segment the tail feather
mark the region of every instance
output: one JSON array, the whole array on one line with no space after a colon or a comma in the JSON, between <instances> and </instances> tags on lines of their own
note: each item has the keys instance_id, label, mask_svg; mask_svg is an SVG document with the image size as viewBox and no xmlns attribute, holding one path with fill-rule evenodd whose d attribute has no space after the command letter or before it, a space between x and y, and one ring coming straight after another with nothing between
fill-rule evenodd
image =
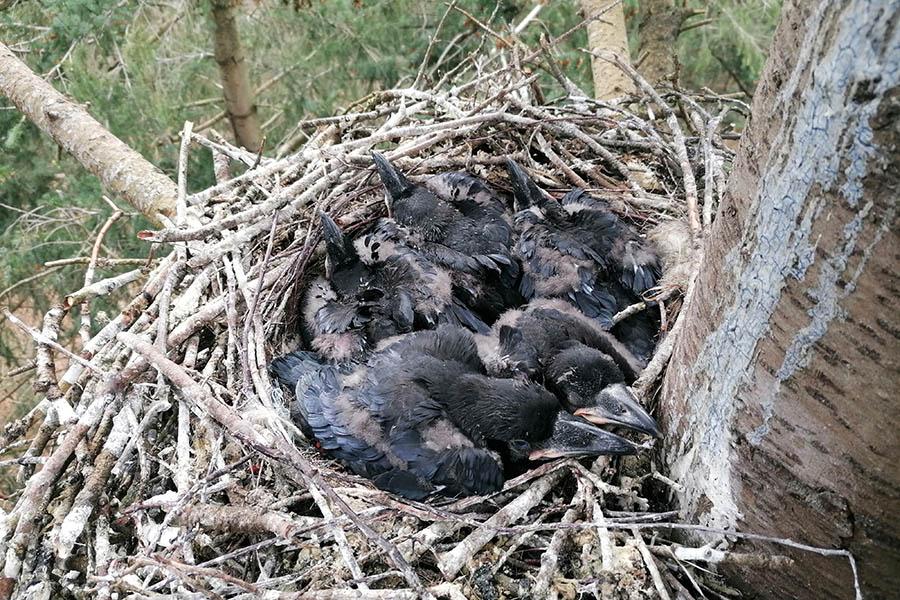
<instances>
[{"instance_id":1,"label":"tail feather","mask_svg":"<svg viewBox=\"0 0 900 600\"><path fill-rule=\"evenodd\" d=\"M453 302L447 306L445 312L439 316L439 322L459 325L474 332L482 334L489 334L491 330L489 326L471 311L468 307L464 306L461 302L454 298Z\"/></svg>"}]
</instances>

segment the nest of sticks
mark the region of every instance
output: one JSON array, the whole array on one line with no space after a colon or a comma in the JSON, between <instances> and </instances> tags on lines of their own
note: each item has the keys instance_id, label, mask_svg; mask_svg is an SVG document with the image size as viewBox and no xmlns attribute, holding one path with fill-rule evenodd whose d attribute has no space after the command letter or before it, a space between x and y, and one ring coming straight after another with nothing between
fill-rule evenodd
<instances>
[{"instance_id":1,"label":"nest of sticks","mask_svg":"<svg viewBox=\"0 0 900 600\"><path fill-rule=\"evenodd\" d=\"M630 69L640 92L611 105L586 98L550 62L543 65L565 93L557 100L546 100L538 76L521 69L471 70L464 85L374 92L341 115L300 123L305 141L271 159L192 132L188 122L182 135L177 218L161 230L140 233L149 243L172 250L131 273L95 282L90 264L86 284L46 314L40 331L18 323L35 338L37 407L1 432L0 445L18 466L17 488L2 519L0 598L330 598L695 597L726 593L707 567L728 555L717 550L679 546L669 536L678 514L664 509L671 482L654 468L652 456L581 463L570 460L545 464L515 479L493 496L425 504L389 496L316 452L288 419L287 402L265 369L272 357L297 347L298 301L308 279L322 269L316 210L326 210L354 233L385 213L384 197L368 153L378 148L414 179L445 170L468 170L506 190L503 157L513 156L550 192L585 187L645 232L663 222L681 222L695 242L715 216L731 154L722 141L723 114L742 106L726 98L654 89ZM639 304L627 310L663 310L664 338L640 383L652 392L678 331L677 304L691 278L689 268L679 277L666 277L652 308ZM218 184L196 194L185 193L190 147L212 149ZM119 315L90 327L90 302L102 294L139 289ZM84 324L74 350L57 342L66 315ZM247 165L242 175L230 175L234 162Z\"/></svg>"}]
</instances>

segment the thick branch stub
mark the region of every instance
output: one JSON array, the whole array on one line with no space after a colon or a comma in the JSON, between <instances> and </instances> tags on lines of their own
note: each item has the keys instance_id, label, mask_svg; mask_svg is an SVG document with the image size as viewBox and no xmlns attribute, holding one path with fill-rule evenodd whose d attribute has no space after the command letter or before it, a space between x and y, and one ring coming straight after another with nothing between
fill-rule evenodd
<instances>
[{"instance_id":1,"label":"thick branch stub","mask_svg":"<svg viewBox=\"0 0 900 600\"><path fill-rule=\"evenodd\" d=\"M172 216L175 212L176 185L164 173L106 129L81 106L69 100L49 84L34 73L4 45L0 43L0 93L8 97L16 107L91 173L99 178L104 187L112 193L120 196L147 217L158 222L158 215Z\"/></svg>"}]
</instances>

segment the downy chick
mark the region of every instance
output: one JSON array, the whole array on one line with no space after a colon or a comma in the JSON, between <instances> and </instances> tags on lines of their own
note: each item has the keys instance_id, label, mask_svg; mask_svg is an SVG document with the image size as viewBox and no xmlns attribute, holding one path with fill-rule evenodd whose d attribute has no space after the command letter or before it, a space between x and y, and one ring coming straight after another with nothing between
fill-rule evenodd
<instances>
[{"instance_id":1,"label":"downy chick","mask_svg":"<svg viewBox=\"0 0 900 600\"><path fill-rule=\"evenodd\" d=\"M358 359L382 339L424 327L433 327L442 322L455 323L480 332L488 331L488 327L457 299L452 294L449 274L408 249L396 248L388 252L388 244L379 244L378 230L352 242L329 216L323 213L320 217L326 246L326 276L313 281L307 293L304 318L312 348L328 359L339 361Z\"/></svg>"},{"instance_id":2,"label":"downy chick","mask_svg":"<svg viewBox=\"0 0 900 600\"><path fill-rule=\"evenodd\" d=\"M517 214L517 223L522 223L518 248L524 263L523 283L533 282L537 297L564 297L587 316L597 319L604 327L612 327L613 333L637 356L645 363L650 359L659 334L659 318L654 310L644 310L612 326L611 316L641 300L641 294L656 283L660 270L659 260L651 244L645 242L627 225L606 208L604 203L589 196L580 190L570 191L560 204L547 197L517 164L507 161L517 204L532 207ZM569 290L567 294L558 293L561 286Z\"/></svg>"},{"instance_id":3,"label":"downy chick","mask_svg":"<svg viewBox=\"0 0 900 600\"><path fill-rule=\"evenodd\" d=\"M617 339L568 303L558 300L536 300L523 309L509 311L497 321L491 336L478 336L479 351L489 373L500 375L520 375L542 383L556 394L568 411L598 424L610 424L626 427L655 436L659 435L658 425L639 404L628 386L639 375L642 365Z\"/></svg>"},{"instance_id":4,"label":"downy chick","mask_svg":"<svg viewBox=\"0 0 900 600\"><path fill-rule=\"evenodd\" d=\"M581 239L580 231L574 231L566 221L566 214L559 204L545 195L518 164L511 160L506 160L514 194L516 211L514 226L518 236L515 252L522 262L521 293L526 300L534 298L563 298L579 308L581 312L607 326L611 325L611 319L617 308L616 300L607 290L603 282L605 266L603 258Z\"/></svg>"},{"instance_id":5,"label":"downy chick","mask_svg":"<svg viewBox=\"0 0 900 600\"><path fill-rule=\"evenodd\" d=\"M590 196L582 190L574 189L562 198L562 206L579 227L593 235L587 242L598 255L606 257L606 263L609 274L607 289L616 299L616 310L620 311L644 299L643 295L657 285L662 270L660 258L652 242L642 239L633 229L611 212L605 202ZM633 353L646 363L651 357L659 336L660 323L655 303L651 302L648 308L617 323L611 330Z\"/></svg>"},{"instance_id":6,"label":"downy chick","mask_svg":"<svg viewBox=\"0 0 900 600\"><path fill-rule=\"evenodd\" d=\"M487 318L493 318L514 301L506 297L505 290L515 291L518 285L519 267L512 254L513 232L502 214L489 203L481 203L473 198L457 197L451 202L439 197L425 186L411 182L382 155L373 152L373 158L386 191L390 210L398 223L408 229L411 235L404 241L435 262L452 270L455 284L465 293L467 305L475 309ZM443 188L453 194L452 182ZM463 188L456 186L457 193Z\"/></svg>"}]
</instances>

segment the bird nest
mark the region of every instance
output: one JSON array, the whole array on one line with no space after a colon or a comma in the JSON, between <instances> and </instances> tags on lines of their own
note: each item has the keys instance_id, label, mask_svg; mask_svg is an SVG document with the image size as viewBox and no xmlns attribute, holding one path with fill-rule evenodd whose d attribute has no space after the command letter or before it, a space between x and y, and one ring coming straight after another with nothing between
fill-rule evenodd
<instances>
[{"instance_id":1,"label":"bird nest","mask_svg":"<svg viewBox=\"0 0 900 600\"><path fill-rule=\"evenodd\" d=\"M708 569L693 569L680 559L714 562L722 555L673 543L665 527L679 518L665 506L672 482L657 471L650 451L639 457L547 463L507 482L503 490L489 496L421 503L389 495L319 454L290 421L285 399L265 369L272 357L296 348L298 303L307 280L322 269L318 209L332 214L346 230L361 231L385 212L384 197L369 154L377 148L414 179L446 170L467 170L508 191L502 163L509 156L525 166L543 188L555 194L576 186L587 189L644 232L663 222L682 222L694 241L714 217L731 155L720 134L724 114L738 105L724 97L655 90L634 73L639 93L611 104L588 99L552 68L566 95L555 101L544 101L538 75L510 68L489 72L475 71L464 84L430 90L398 89L375 92L341 115L299 123L296 149L286 146L272 159L184 129L180 161L178 214L162 228L139 236L169 253L126 275L91 283L48 312L40 330L26 328L36 341L36 384L41 402L25 417L5 426L1 447L24 448L13 509L3 517L1 598L239 598L590 597L699 596L707 587L723 593ZM120 313L93 333L88 326L76 351L68 350L56 340L66 315L87 310L94 297L141 286ZM198 193L185 194L190 146L212 149L218 184ZM689 277L666 278L651 307L641 303L626 310L661 310L664 330L675 329L678 300ZM641 381L651 391L666 361L674 333L665 338ZM228 173L235 163L247 166L240 176Z\"/></svg>"}]
</instances>

